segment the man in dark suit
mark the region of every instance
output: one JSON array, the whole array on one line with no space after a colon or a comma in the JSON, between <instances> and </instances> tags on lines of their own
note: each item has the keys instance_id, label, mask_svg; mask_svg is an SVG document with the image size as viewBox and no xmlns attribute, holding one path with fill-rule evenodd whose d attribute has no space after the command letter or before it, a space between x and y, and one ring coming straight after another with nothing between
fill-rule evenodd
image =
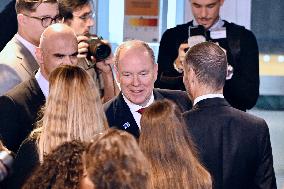
<instances>
[{"instance_id":1,"label":"man in dark suit","mask_svg":"<svg viewBox=\"0 0 284 189\"><path fill-rule=\"evenodd\" d=\"M51 24L57 22L61 20L59 16L57 0L48 0L44 1L38 0L29 1L23 0L17 0L15 6L17 15L18 25L18 31L12 39L7 43L5 47L0 53L0 96L18 84L30 78L39 67L37 62L35 58L35 49L39 44L40 36L45 28Z\"/></svg>"},{"instance_id":2,"label":"man in dark suit","mask_svg":"<svg viewBox=\"0 0 284 189\"><path fill-rule=\"evenodd\" d=\"M78 52L77 39L75 34L71 28L64 24L55 24L48 27L42 34L40 45L36 50L36 54L40 67L36 74L34 76L18 85L4 95L0 97L0 137L5 146L12 151L16 153L21 143L29 134L33 130L40 109L45 102L45 100L48 95L48 90L49 86L48 79L49 74L59 65L68 64L77 64L77 56Z\"/></svg>"},{"instance_id":3,"label":"man in dark suit","mask_svg":"<svg viewBox=\"0 0 284 189\"><path fill-rule=\"evenodd\" d=\"M206 29L206 37L208 41L218 42L220 46L227 50L228 63L233 67L232 77L227 79L224 86L224 98L234 107L244 111L251 108L256 104L259 94L259 55L257 42L253 33L241 26L222 20L219 15L220 9L224 2L224 0L189 0L191 7L192 13L194 17L193 21L184 24L178 25L165 31L161 39L160 44L158 58L158 64L159 68L158 73L158 79L154 86L161 88L185 90L182 80L182 73L178 72L175 67L179 67L181 61L184 59L185 49L189 47L188 42L190 28L194 26L201 25Z\"/></svg>"},{"instance_id":4,"label":"man in dark suit","mask_svg":"<svg viewBox=\"0 0 284 189\"><path fill-rule=\"evenodd\" d=\"M116 75L121 91L119 95L104 105L107 118L110 126L115 126L132 134L139 138L141 113L142 109L150 105L154 100L159 99L167 98L177 103L183 112L190 109L191 104L186 94L182 91L174 91L154 89L154 83L157 77L157 65L154 59L154 53L147 43L137 40L133 40L122 43L118 48L115 55L115 65Z\"/></svg>"},{"instance_id":5,"label":"man in dark suit","mask_svg":"<svg viewBox=\"0 0 284 189\"><path fill-rule=\"evenodd\" d=\"M200 155L201 161L211 174L213 178L213 188L226 188L235 189L256 188L271 189L276 188L276 183L273 162L272 152L268 127L265 121L262 119L231 107L228 102L224 99L223 92L227 71L227 61L225 51L215 44L211 42L206 42L193 46L186 54L184 64L184 74L183 81L187 90L190 99L194 101L192 110L184 113L184 117Z\"/></svg>"}]
</instances>

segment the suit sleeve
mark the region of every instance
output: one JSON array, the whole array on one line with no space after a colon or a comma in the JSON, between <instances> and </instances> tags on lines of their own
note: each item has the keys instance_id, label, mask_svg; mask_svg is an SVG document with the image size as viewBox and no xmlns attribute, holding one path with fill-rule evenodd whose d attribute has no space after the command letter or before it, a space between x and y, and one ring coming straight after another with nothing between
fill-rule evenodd
<instances>
[{"instance_id":1,"label":"suit sleeve","mask_svg":"<svg viewBox=\"0 0 284 189\"><path fill-rule=\"evenodd\" d=\"M258 47L256 39L254 35L251 31L245 30L241 36L240 45L241 49L239 58L234 69L234 74L232 79L228 80L224 88L224 95L228 97L228 101L235 107L243 110L247 109L251 109L256 103L259 95L259 54Z\"/></svg>"},{"instance_id":2,"label":"suit sleeve","mask_svg":"<svg viewBox=\"0 0 284 189\"><path fill-rule=\"evenodd\" d=\"M36 143L36 139L26 138L28 139L24 140L20 147L18 152L17 153L13 166L13 173L7 180L4 184L5 185L9 186L9 188L21 188L25 182L32 174L35 169L39 164L39 160Z\"/></svg>"},{"instance_id":3,"label":"suit sleeve","mask_svg":"<svg viewBox=\"0 0 284 189\"><path fill-rule=\"evenodd\" d=\"M7 96L1 96L0 99L0 136L3 143L7 148L15 153L20 145L17 142L18 135L18 131L21 125L19 122L19 119L17 119L18 115L18 108L12 99Z\"/></svg>"},{"instance_id":4,"label":"suit sleeve","mask_svg":"<svg viewBox=\"0 0 284 189\"><path fill-rule=\"evenodd\" d=\"M9 90L16 86L17 84L21 83L21 79L15 71L10 67L4 64L0 64L0 95L2 95L8 91Z\"/></svg>"},{"instance_id":5,"label":"suit sleeve","mask_svg":"<svg viewBox=\"0 0 284 189\"><path fill-rule=\"evenodd\" d=\"M254 188L266 189L267 188L272 189L276 189L276 181L275 174L273 166L273 160L271 144L270 139L269 130L267 125L264 120L263 123L262 131L259 131L259 133L263 133L262 138L260 135L259 148L260 146L259 154L259 158L258 165L255 176L254 181Z\"/></svg>"},{"instance_id":6,"label":"suit sleeve","mask_svg":"<svg viewBox=\"0 0 284 189\"><path fill-rule=\"evenodd\" d=\"M178 35L178 31L177 31L171 29L167 30L166 30L162 36L160 43L158 57L158 78L155 84L155 87L159 88L174 89L180 89L183 84L182 79L182 75L176 71L173 64L178 55L178 48L181 43L177 41L175 41L177 37L174 35Z\"/></svg>"}]
</instances>

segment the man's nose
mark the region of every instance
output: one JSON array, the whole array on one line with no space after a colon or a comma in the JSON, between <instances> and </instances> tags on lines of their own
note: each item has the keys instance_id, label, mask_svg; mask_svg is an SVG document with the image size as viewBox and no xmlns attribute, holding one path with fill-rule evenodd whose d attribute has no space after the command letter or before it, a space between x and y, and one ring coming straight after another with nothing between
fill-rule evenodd
<instances>
[{"instance_id":1,"label":"man's nose","mask_svg":"<svg viewBox=\"0 0 284 189\"><path fill-rule=\"evenodd\" d=\"M66 65L72 65L73 63L73 61L71 57L70 56L66 56L64 59L64 60L63 64Z\"/></svg>"},{"instance_id":2,"label":"man's nose","mask_svg":"<svg viewBox=\"0 0 284 189\"><path fill-rule=\"evenodd\" d=\"M90 17L87 22L89 23L87 23L88 27L90 27L94 26L95 22L94 18L92 17Z\"/></svg>"},{"instance_id":3,"label":"man's nose","mask_svg":"<svg viewBox=\"0 0 284 189\"><path fill-rule=\"evenodd\" d=\"M139 77L136 75L133 76L133 80L132 83L133 81L133 86L139 86L140 82Z\"/></svg>"},{"instance_id":4,"label":"man's nose","mask_svg":"<svg viewBox=\"0 0 284 189\"><path fill-rule=\"evenodd\" d=\"M202 9L201 7L201 16L202 18L206 18L207 16L207 8L203 7Z\"/></svg>"}]
</instances>

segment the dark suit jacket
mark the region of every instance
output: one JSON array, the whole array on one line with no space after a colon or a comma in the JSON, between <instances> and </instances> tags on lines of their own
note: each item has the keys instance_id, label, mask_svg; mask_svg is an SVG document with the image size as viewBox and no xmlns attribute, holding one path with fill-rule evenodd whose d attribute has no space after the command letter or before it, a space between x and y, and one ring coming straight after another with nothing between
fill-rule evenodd
<instances>
[{"instance_id":1,"label":"dark suit jacket","mask_svg":"<svg viewBox=\"0 0 284 189\"><path fill-rule=\"evenodd\" d=\"M244 189L248 188L269 189L276 188L276 183L273 162L272 152L268 127L265 121L262 119L231 107L225 99L217 98L203 100L199 102L189 111L184 113L184 117L193 139L196 144L200 154L201 161L211 174L213 178L214 188L218 189L222 188L227 189Z\"/></svg>"},{"instance_id":2,"label":"dark suit jacket","mask_svg":"<svg viewBox=\"0 0 284 189\"><path fill-rule=\"evenodd\" d=\"M14 88L4 95L0 97L0 135L1 139L6 147L12 151L16 153L19 147L22 142L30 133L33 129L40 109L45 102L45 98L35 78L34 77L18 85Z\"/></svg>"},{"instance_id":3,"label":"dark suit jacket","mask_svg":"<svg viewBox=\"0 0 284 189\"><path fill-rule=\"evenodd\" d=\"M13 172L5 181L0 184L0 188L18 189L22 188L23 185L32 174L35 169L39 166L39 157L36 144L37 138L36 136L32 136L34 137L29 137L24 140L19 149L13 164Z\"/></svg>"},{"instance_id":4,"label":"dark suit jacket","mask_svg":"<svg viewBox=\"0 0 284 189\"><path fill-rule=\"evenodd\" d=\"M140 134L139 128L128 106L124 100L121 92L119 95L110 101L105 104L104 105L105 112L107 117L108 121L110 127L116 127L119 129L124 130L132 134L136 137L138 138ZM161 89L154 89L154 99L157 100L165 99L165 98L173 101L179 106L182 112L189 110L192 106L190 101L186 93L182 91L178 91Z\"/></svg>"},{"instance_id":5,"label":"dark suit jacket","mask_svg":"<svg viewBox=\"0 0 284 189\"><path fill-rule=\"evenodd\" d=\"M16 39L16 37L13 37L7 44L4 49L0 52L0 95L2 95L6 93L6 92L14 87L18 84L26 80L27 80L35 74L33 74L39 67L39 66L34 57L31 53L21 42Z\"/></svg>"},{"instance_id":6,"label":"dark suit jacket","mask_svg":"<svg viewBox=\"0 0 284 189\"><path fill-rule=\"evenodd\" d=\"M250 31L241 26L231 23L225 21L225 25L227 32L227 39L211 39L211 41L218 42L220 46L227 50L228 63L234 67L233 77L229 80L226 80L224 88L224 95L226 100L234 107L238 109L244 110L252 108L255 105L259 95L259 57L258 46L254 34ZM189 26L192 26L192 21L185 24L179 25L173 28L166 30L161 38L158 57L158 78L154 86L160 88L185 90L185 88L182 79L182 74L177 72L174 68L173 62L178 57L178 49L181 43L187 43Z\"/></svg>"}]
</instances>

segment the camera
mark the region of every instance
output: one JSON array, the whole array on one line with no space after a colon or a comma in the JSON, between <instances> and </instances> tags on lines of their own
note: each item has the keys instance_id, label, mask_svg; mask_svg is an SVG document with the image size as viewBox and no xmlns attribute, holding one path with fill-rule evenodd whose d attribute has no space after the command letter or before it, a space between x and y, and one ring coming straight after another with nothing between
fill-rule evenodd
<instances>
[{"instance_id":1,"label":"camera","mask_svg":"<svg viewBox=\"0 0 284 189\"><path fill-rule=\"evenodd\" d=\"M87 41L89 45L87 57L90 61L92 56L95 58L96 62L99 62L106 59L110 56L111 52L111 48L108 44L103 41L102 42L102 37L99 37L95 35L89 35L89 37L88 41Z\"/></svg>"},{"instance_id":2,"label":"camera","mask_svg":"<svg viewBox=\"0 0 284 189\"><path fill-rule=\"evenodd\" d=\"M205 26L199 25L197 26L190 27L189 31L189 35L190 37L195 36L203 36L207 39L208 36L207 35L206 29L203 27Z\"/></svg>"}]
</instances>

